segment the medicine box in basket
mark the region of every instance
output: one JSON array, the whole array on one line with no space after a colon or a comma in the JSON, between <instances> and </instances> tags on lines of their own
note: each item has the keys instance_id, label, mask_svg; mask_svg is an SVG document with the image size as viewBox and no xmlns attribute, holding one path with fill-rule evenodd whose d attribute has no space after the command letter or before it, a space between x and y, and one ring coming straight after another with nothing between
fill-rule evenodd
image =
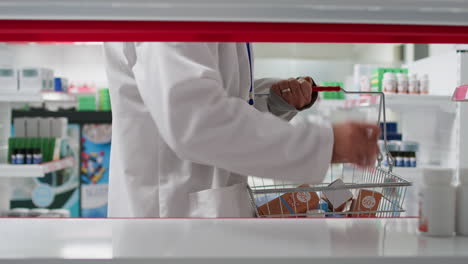
<instances>
[{"instance_id":1,"label":"medicine box in basket","mask_svg":"<svg viewBox=\"0 0 468 264\"><path fill-rule=\"evenodd\" d=\"M297 214L306 213L308 209L310 210L318 208L319 196L314 192L294 192L292 193L287 193L258 207L259 214L262 216L274 215L291 214ZM305 188L310 187L309 185L302 185L297 188Z\"/></svg>"},{"instance_id":2,"label":"medicine box in basket","mask_svg":"<svg viewBox=\"0 0 468 264\"><path fill-rule=\"evenodd\" d=\"M348 189L339 189L335 190L327 190L322 192L322 196L325 201L329 204L330 210L336 212L340 212L344 210L346 206L346 203L351 200L353 196L352 192ZM329 187L340 187L345 186L344 182L340 179L338 179L329 184Z\"/></svg>"},{"instance_id":3,"label":"medicine box in basket","mask_svg":"<svg viewBox=\"0 0 468 264\"><path fill-rule=\"evenodd\" d=\"M357 198L353 200L351 208L351 211L355 212L366 211L373 212L371 213L367 213L353 214L352 217L375 217L376 215L375 210L376 212L378 208L382 198L382 194L378 192L364 189L360 189L358 193Z\"/></svg>"}]
</instances>

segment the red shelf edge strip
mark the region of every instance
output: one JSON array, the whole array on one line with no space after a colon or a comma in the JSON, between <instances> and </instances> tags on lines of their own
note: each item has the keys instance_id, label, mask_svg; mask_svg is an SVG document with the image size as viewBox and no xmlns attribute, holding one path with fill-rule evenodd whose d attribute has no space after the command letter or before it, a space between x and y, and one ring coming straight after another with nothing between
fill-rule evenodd
<instances>
[{"instance_id":1,"label":"red shelf edge strip","mask_svg":"<svg viewBox=\"0 0 468 264\"><path fill-rule=\"evenodd\" d=\"M318 23L251 22L203 22L181 21L92 21L62 20L0 20L0 41L9 42L41 42L106 41L177 41L200 42L310 42L322 43L329 42L341 43L345 42L350 43L468 43L468 26L445 26L366 24Z\"/></svg>"}]
</instances>

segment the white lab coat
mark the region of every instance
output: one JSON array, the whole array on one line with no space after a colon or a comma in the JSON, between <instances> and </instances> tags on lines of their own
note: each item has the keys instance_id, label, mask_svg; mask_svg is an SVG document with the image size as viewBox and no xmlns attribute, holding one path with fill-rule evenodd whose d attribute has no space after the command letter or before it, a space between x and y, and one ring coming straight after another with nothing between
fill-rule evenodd
<instances>
[{"instance_id":1,"label":"white lab coat","mask_svg":"<svg viewBox=\"0 0 468 264\"><path fill-rule=\"evenodd\" d=\"M295 114L292 107L283 102L279 104L267 96L255 96L255 107L248 104L250 81L249 58L246 43L105 43L105 51L113 115L113 127L109 195L109 217L247 217L253 215L246 189L247 175L285 179L299 183L318 183L322 181L330 162L333 143L333 131L328 123L302 123L292 124L271 114L268 110L287 119ZM267 93L275 79L263 79L254 81L254 92Z\"/></svg>"}]
</instances>

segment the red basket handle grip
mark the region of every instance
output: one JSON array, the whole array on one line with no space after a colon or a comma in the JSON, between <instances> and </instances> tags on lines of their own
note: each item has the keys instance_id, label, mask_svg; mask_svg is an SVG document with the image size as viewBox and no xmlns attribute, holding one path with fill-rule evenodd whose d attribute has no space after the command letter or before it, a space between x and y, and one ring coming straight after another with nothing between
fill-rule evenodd
<instances>
[{"instance_id":1,"label":"red basket handle grip","mask_svg":"<svg viewBox=\"0 0 468 264\"><path fill-rule=\"evenodd\" d=\"M337 91L341 91L341 87L339 86L313 86L312 89L313 92L322 92Z\"/></svg>"}]
</instances>

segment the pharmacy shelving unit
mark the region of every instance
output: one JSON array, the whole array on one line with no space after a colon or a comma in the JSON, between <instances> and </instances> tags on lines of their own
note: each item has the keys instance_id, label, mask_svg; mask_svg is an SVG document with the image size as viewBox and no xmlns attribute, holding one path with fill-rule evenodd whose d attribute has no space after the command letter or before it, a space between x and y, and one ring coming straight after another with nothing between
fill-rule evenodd
<instances>
[{"instance_id":1,"label":"pharmacy shelving unit","mask_svg":"<svg viewBox=\"0 0 468 264\"><path fill-rule=\"evenodd\" d=\"M0 190L7 193L9 189L9 179L19 177L42 177L47 173L57 171L74 165L74 159L70 157L55 161L45 163L38 165L16 165L6 164L8 159L8 138L10 137L11 127L11 116L12 104L21 103L38 103L53 100L73 100L72 96L64 95L60 95L49 93L30 94L24 93L14 93L10 94L0 94ZM0 211L3 210L8 209L9 195L3 193L0 197Z\"/></svg>"},{"instance_id":2,"label":"pharmacy shelving unit","mask_svg":"<svg viewBox=\"0 0 468 264\"><path fill-rule=\"evenodd\" d=\"M7 142L10 135L11 119L11 115L12 105L23 103L31 103L54 102L75 102L76 100L75 96L70 94L55 92L47 92L31 94L31 93L19 93L12 93L4 94L0 93L0 160L0 164L5 163L7 159Z\"/></svg>"}]
</instances>

